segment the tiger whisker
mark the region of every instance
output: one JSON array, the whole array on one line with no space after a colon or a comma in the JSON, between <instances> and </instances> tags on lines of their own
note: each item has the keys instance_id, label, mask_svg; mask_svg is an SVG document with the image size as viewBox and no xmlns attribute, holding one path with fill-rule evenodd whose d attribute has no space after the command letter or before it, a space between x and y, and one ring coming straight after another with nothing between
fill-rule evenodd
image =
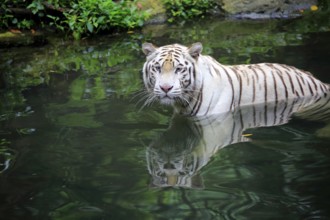
<instances>
[{"instance_id":1,"label":"tiger whisker","mask_svg":"<svg viewBox=\"0 0 330 220\"><path fill-rule=\"evenodd\" d=\"M151 94L149 94L143 105L140 107L139 112L143 110L145 107L150 106L155 100L156 102L157 97Z\"/></svg>"},{"instance_id":2,"label":"tiger whisker","mask_svg":"<svg viewBox=\"0 0 330 220\"><path fill-rule=\"evenodd\" d=\"M182 97L181 101L185 101L181 104L188 104L189 108L192 108L191 103L188 101L190 100L188 100L184 97Z\"/></svg>"},{"instance_id":3,"label":"tiger whisker","mask_svg":"<svg viewBox=\"0 0 330 220\"><path fill-rule=\"evenodd\" d=\"M196 96L190 93L188 93L188 97L195 101L197 101L199 100L195 97ZM188 100L187 99L187 101L188 101Z\"/></svg>"},{"instance_id":4,"label":"tiger whisker","mask_svg":"<svg viewBox=\"0 0 330 220\"><path fill-rule=\"evenodd\" d=\"M139 97L140 96L148 95L148 92L144 89L139 91L138 91L134 94L133 95L130 100L131 101L135 100L134 99Z\"/></svg>"},{"instance_id":5,"label":"tiger whisker","mask_svg":"<svg viewBox=\"0 0 330 220\"><path fill-rule=\"evenodd\" d=\"M154 95L150 94L147 90L140 90L142 91L138 91L136 94L135 93L131 99L131 101L137 98L139 99L135 104L136 108L141 102L145 102L144 103L140 109L139 111L143 109L146 106L151 104L148 102L152 102L154 98L152 96Z\"/></svg>"}]
</instances>

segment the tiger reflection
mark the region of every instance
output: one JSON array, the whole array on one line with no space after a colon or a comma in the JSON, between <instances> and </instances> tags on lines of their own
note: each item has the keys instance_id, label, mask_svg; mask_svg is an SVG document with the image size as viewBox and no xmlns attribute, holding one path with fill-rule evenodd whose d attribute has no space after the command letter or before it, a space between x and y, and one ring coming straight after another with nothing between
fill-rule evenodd
<instances>
[{"instance_id":1,"label":"tiger reflection","mask_svg":"<svg viewBox=\"0 0 330 220\"><path fill-rule=\"evenodd\" d=\"M234 112L228 112L223 114L205 117L193 117L189 118L176 115L173 117L169 128L151 143L147 149L146 154L148 170L152 177L151 187L176 187L199 188L203 188L203 183L198 171L208 163L213 155L220 149L226 146L236 143L249 141L249 138L244 136L243 133L246 129L253 128L275 126L284 124L288 122L293 115L303 119L314 120L330 121L330 98L328 93L324 98L294 100L290 102L283 102L246 106L239 109Z\"/></svg>"}]
</instances>

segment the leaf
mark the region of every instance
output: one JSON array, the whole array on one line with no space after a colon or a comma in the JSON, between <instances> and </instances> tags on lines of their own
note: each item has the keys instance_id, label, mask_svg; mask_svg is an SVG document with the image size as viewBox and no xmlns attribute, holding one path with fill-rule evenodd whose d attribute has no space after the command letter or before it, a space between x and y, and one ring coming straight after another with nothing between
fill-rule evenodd
<instances>
[{"instance_id":1,"label":"leaf","mask_svg":"<svg viewBox=\"0 0 330 220\"><path fill-rule=\"evenodd\" d=\"M249 137L253 135L254 134L248 133L244 134L241 135L244 137Z\"/></svg>"},{"instance_id":2,"label":"leaf","mask_svg":"<svg viewBox=\"0 0 330 220\"><path fill-rule=\"evenodd\" d=\"M87 22L87 28L90 33L92 33L94 28L92 24L89 22Z\"/></svg>"},{"instance_id":3,"label":"leaf","mask_svg":"<svg viewBox=\"0 0 330 220\"><path fill-rule=\"evenodd\" d=\"M18 19L16 18L15 17L12 21L13 24L17 24L18 23Z\"/></svg>"},{"instance_id":4,"label":"leaf","mask_svg":"<svg viewBox=\"0 0 330 220\"><path fill-rule=\"evenodd\" d=\"M317 11L318 10L318 6L317 5L313 5L310 7L311 11Z\"/></svg>"},{"instance_id":5,"label":"leaf","mask_svg":"<svg viewBox=\"0 0 330 220\"><path fill-rule=\"evenodd\" d=\"M102 16L97 19L97 23L102 23L104 21L105 17L106 16Z\"/></svg>"}]
</instances>

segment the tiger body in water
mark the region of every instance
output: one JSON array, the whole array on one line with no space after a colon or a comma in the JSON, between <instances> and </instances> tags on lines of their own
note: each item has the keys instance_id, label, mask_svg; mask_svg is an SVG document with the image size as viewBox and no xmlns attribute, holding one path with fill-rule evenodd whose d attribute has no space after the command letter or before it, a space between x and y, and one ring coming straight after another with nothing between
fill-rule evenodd
<instances>
[{"instance_id":1,"label":"tiger body in water","mask_svg":"<svg viewBox=\"0 0 330 220\"><path fill-rule=\"evenodd\" d=\"M210 56L202 55L202 43L196 43L189 47L177 44L168 45L161 47L156 47L150 43L143 43L142 49L146 56L146 61L143 67L143 81L148 94L145 105L158 101L162 104L174 106L175 112L181 114L191 116L202 116L223 113L228 111L232 111L241 106L264 103L286 101L304 98L308 104L309 98L314 101L326 96L330 89L329 85L324 83L312 76L311 73L287 65L271 63L265 63L246 65L222 65Z\"/></svg>"},{"instance_id":2,"label":"tiger body in water","mask_svg":"<svg viewBox=\"0 0 330 220\"><path fill-rule=\"evenodd\" d=\"M152 177L151 187L178 187L199 188L203 188L203 178L199 174L203 167L207 165L213 156L223 148L242 142L256 141L259 137L253 135L259 127L272 127L287 124L293 117L299 120L330 123L330 97L328 92L327 97L316 99L307 105L304 104L305 100L302 99L276 103L272 102L267 103L266 109L264 103L239 107L233 111L208 116L192 117L187 117L174 114L168 129L155 138L147 148L146 153L146 159L149 172ZM306 144L311 137L317 135L318 131L311 136L303 131L300 127L290 126L283 126L276 129L274 127L271 132L277 131L279 136L293 135L292 139ZM327 135L320 134L320 137L329 138L328 128L326 128ZM265 139L260 145L268 145ZM307 142L302 140L302 134ZM283 142L286 143L287 139Z\"/></svg>"}]
</instances>

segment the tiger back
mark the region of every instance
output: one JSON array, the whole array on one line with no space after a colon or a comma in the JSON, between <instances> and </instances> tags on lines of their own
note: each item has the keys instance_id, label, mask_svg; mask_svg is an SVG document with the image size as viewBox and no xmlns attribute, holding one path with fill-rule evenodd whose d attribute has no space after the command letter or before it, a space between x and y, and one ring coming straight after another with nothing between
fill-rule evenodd
<instances>
[{"instance_id":1,"label":"tiger back","mask_svg":"<svg viewBox=\"0 0 330 220\"><path fill-rule=\"evenodd\" d=\"M168 45L158 48L149 43L145 43L142 47L143 51L146 55L146 61L143 68L143 79L147 94L145 105L158 101L162 104L173 106L176 113L192 116L204 116L221 113L234 110L241 106L263 103L298 100L303 98L307 102L311 99L326 97L330 88L328 84L323 83L319 80L313 77L311 73L287 65L271 63L265 63L246 65L222 65L210 56L200 54L203 48L201 43L196 43L189 47L177 44Z\"/></svg>"}]
</instances>

